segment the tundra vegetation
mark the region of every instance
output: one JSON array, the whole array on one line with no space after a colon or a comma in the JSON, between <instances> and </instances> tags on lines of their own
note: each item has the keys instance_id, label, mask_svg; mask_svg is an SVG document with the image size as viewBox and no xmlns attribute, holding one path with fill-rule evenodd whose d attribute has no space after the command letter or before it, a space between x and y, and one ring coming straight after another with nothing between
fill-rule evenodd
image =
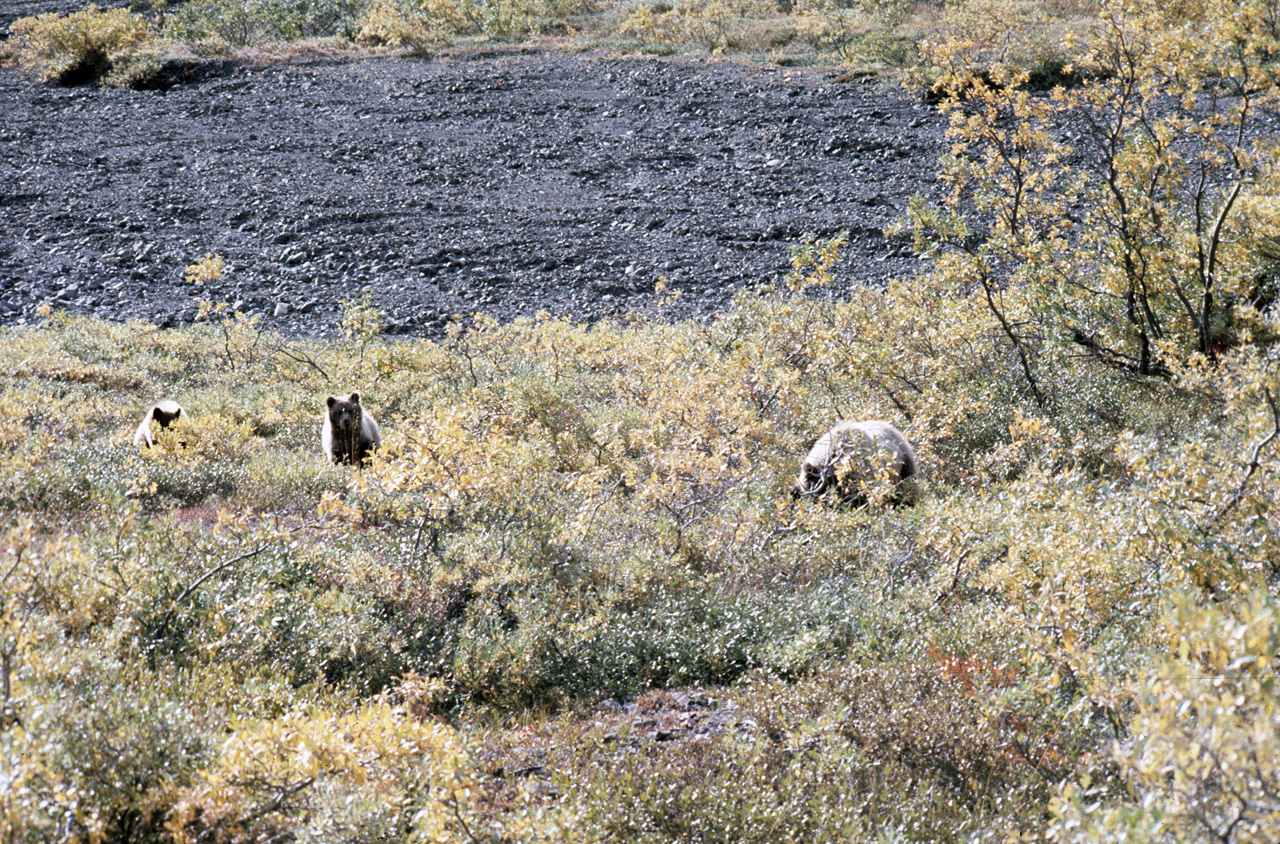
<instances>
[{"instance_id":1,"label":"tundra vegetation","mask_svg":"<svg viewBox=\"0 0 1280 844\"><path fill-rule=\"evenodd\" d=\"M73 84L100 78L106 84L140 87L166 84L174 67L207 59L230 58L253 62L285 59L300 54L436 54L504 44L530 43L552 49L582 50L597 48L659 55L730 56L782 65L844 65L852 75L905 74L921 69L930 78L942 70L934 50L941 45L961 45L972 60L1007 63L1027 70L1038 86L1051 85L1074 56L1072 39L1085 37L1104 14L1103 0L965 0L961 2L894 0L186 0L171 5L164 0L134 0L129 8L102 9L95 6L64 16L52 13L15 21L9 44L0 43L0 52L43 79ZM1274 24L1276 13L1267 2L1259 12Z\"/></svg>"},{"instance_id":2,"label":"tundra vegetation","mask_svg":"<svg viewBox=\"0 0 1280 844\"><path fill-rule=\"evenodd\" d=\"M917 201L902 224L931 259L928 271L877 290L831 273L840 238L798 242L788 284L745 292L713 322L666 322L657 314L587 326L545 317L502 325L478 313L459 318L442 342L385 340L369 301L349 302L341 339L291 342L212 302L199 325L174 331L49 313L41 326L0 332L0 834L5 842L496 841L1260 841L1280 838L1280 601L1280 411L1275 290L1280 274L1280 181L1267 120L1275 106L1280 6L1270 2L1053 4L984 1L902 10L939 19L913 70L953 114L947 194ZM834 509L790 499L786 488L813 439L838 418L891 418L918 447L922 497L917 507ZM325 463L315 441L323 395L354 384L384 424L383 446L363 472ZM158 394L178 398L192 417L179 438L161 430L152 450L130 445L137 412ZM1086 13L1047 94L1029 91L1050 23ZM642 727L677 710L689 691L725 718L703 735ZM186 20L208 5L194 0L166 20Z\"/></svg>"}]
</instances>

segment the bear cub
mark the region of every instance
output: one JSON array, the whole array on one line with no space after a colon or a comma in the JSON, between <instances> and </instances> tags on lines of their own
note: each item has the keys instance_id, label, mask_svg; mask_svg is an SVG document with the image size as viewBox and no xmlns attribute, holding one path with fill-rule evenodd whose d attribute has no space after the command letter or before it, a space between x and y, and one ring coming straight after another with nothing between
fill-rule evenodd
<instances>
[{"instance_id":1,"label":"bear cub","mask_svg":"<svg viewBox=\"0 0 1280 844\"><path fill-rule=\"evenodd\" d=\"M136 446L150 448L155 445L155 434L153 430L153 425L158 429L165 429L184 416L184 411L178 403L167 399L162 399L146 411L137 429L134 440Z\"/></svg>"},{"instance_id":2,"label":"bear cub","mask_svg":"<svg viewBox=\"0 0 1280 844\"><path fill-rule=\"evenodd\" d=\"M336 464L361 465L369 454L380 445L381 439L379 426L373 416L362 408L359 392L354 392L344 399L329 395L326 400L327 409L322 421L321 444L324 454Z\"/></svg>"}]
</instances>

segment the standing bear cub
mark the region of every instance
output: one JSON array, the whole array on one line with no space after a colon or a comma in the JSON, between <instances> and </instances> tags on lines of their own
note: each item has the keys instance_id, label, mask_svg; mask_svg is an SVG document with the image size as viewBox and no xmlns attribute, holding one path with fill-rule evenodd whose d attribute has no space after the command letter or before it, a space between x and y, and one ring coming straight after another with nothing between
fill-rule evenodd
<instances>
[{"instance_id":1,"label":"standing bear cub","mask_svg":"<svg viewBox=\"0 0 1280 844\"><path fill-rule=\"evenodd\" d=\"M901 432L887 422L875 420L858 422L845 420L838 423L819 439L802 463L798 478L791 489L792 497L817 498L829 489L834 489L840 503L859 507L868 502L867 492L877 487L893 486L886 499L891 503L914 505L919 493L914 478L917 472L917 459L914 451Z\"/></svg>"},{"instance_id":2,"label":"standing bear cub","mask_svg":"<svg viewBox=\"0 0 1280 844\"><path fill-rule=\"evenodd\" d=\"M328 408L322 421L321 438L322 450L329 459L338 464L361 465L369 454L380 445L381 438L379 427L374 417L362 408L359 393L353 392L345 399L329 395L326 401Z\"/></svg>"}]
</instances>

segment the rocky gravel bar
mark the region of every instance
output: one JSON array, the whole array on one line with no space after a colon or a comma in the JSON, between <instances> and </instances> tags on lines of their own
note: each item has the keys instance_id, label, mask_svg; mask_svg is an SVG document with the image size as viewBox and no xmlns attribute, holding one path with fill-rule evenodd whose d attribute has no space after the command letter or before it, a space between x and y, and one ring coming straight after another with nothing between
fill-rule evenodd
<instances>
[{"instance_id":1,"label":"rocky gravel bar","mask_svg":"<svg viewBox=\"0 0 1280 844\"><path fill-rule=\"evenodd\" d=\"M789 270L791 245L805 234L850 233L839 273L854 283L876 283L911 272L917 263L906 241L882 234L914 194L933 190L946 120L927 105L880 83L844 79L835 69L786 69L737 63L498 50L437 59L324 58L258 67L229 62L197 67L182 84L146 91L41 85L13 70L0 71L0 325L30 324L41 304L115 320L144 319L162 327L192 323L201 301L224 301L287 336L325 336L336 331L344 301L367 295L383 312L389 333L435 338L453 316L484 312L505 320L544 311L582 321L654 312L659 279L682 294L660 312L673 318L700 318L724 308L737 289L779 278ZM187 283L184 268L209 253L223 257L227 269L216 284Z\"/></svg>"}]
</instances>

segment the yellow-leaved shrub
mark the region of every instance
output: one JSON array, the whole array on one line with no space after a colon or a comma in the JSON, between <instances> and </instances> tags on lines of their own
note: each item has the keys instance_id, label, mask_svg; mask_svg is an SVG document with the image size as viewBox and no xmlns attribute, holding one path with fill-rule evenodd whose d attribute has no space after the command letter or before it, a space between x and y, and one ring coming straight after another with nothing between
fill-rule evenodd
<instances>
[{"instance_id":1,"label":"yellow-leaved shrub","mask_svg":"<svg viewBox=\"0 0 1280 844\"><path fill-rule=\"evenodd\" d=\"M1135 709L1127 737L1114 748L1128 792L1116 796L1107 788L1086 779L1064 785L1052 805L1056 818L1050 836L1056 841L1153 841L1222 842L1274 840L1280 832L1280 813L1273 798L1280 786L1280 763L1275 736L1280 726L1280 703L1275 692L1280 620L1274 594L1253 588L1232 602L1203 604L1185 596L1175 600L1160 628L1159 645L1164 654L1134 680Z\"/></svg>"},{"instance_id":2,"label":"yellow-leaved shrub","mask_svg":"<svg viewBox=\"0 0 1280 844\"><path fill-rule=\"evenodd\" d=\"M166 823L177 844L193 844L198 841L251 842L284 834L297 841L374 840L411 835L427 841L465 840L465 824L479 789L465 752L452 730L441 724L412 719L403 711L382 703L372 703L351 714L298 710L270 720L238 725L204 769L195 772L192 784L181 792Z\"/></svg>"},{"instance_id":3,"label":"yellow-leaved shrub","mask_svg":"<svg viewBox=\"0 0 1280 844\"><path fill-rule=\"evenodd\" d=\"M130 54L146 44L151 37L151 27L144 16L122 9L106 9L90 4L86 9L63 16L55 12L19 19L11 25L15 56L22 67L38 74L45 81L55 81L65 84L76 84L105 76L107 82L130 83L128 78L118 79L111 75L112 66L125 60Z\"/></svg>"}]
</instances>

